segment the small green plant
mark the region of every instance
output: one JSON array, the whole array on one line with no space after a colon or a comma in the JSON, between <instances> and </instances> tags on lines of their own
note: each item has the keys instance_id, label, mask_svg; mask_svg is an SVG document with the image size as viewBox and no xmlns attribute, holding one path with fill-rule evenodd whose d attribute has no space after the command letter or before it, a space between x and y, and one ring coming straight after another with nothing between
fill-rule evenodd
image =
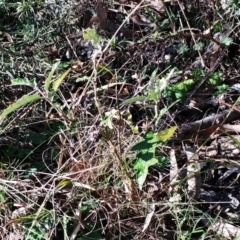
<instances>
[{"instance_id":1,"label":"small green plant","mask_svg":"<svg viewBox=\"0 0 240 240\"><path fill-rule=\"evenodd\" d=\"M216 72L212 74L209 79L209 83L212 85L220 85L222 81L222 79L221 79L223 75L223 73L221 72Z\"/></svg>"},{"instance_id":2,"label":"small green plant","mask_svg":"<svg viewBox=\"0 0 240 240\"><path fill-rule=\"evenodd\" d=\"M228 37L224 38L221 40L221 43L225 45L226 46L230 46L232 44L233 40L232 38Z\"/></svg>"},{"instance_id":3,"label":"small green plant","mask_svg":"<svg viewBox=\"0 0 240 240\"><path fill-rule=\"evenodd\" d=\"M164 95L165 97L169 97L175 100L176 99L181 101L185 101L184 100L186 97L187 92L193 88L195 84L195 81L193 79L189 79L182 82L176 84L172 84L168 86L165 90Z\"/></svg>"},{"instance_id":4,"label":"small green plant","mask_svg":"<svg viewBox=\"0 0 240 240\"><path fill-rule=\"evenodd\" d=\"M37 101L41 99L44 99L50 103L58 112L62 112L61 108L58 105L54 104L54 100L56 97L56 93L61 84L65 78L69 73L72 69L69 69L58 77L58 78L53 81L52 82L53 75L57 68L59 63L55 63L57 64L54 64L50 73L45 82L44 90L42 92L42 89L37 85L35 81L31 81L27 79L20 79L20 78L12 80L12 85L25 85L33 87L38 93L36 93L29 95L25 95L20 99L16 102L12 104L6 109L4 110L0 116L0 120L2 120L15 111L25 105L30 104Z\"/></svg>"},{"instance_id":5,"label":"small green plant","mask_svg":"<svg viewBox=\"0 0 240 240\"><path fill-rule=\"evenodd\" d=\"M155 69L152 73L150 78L149 85L145 93L145 96L139 96L132 98L128 99L121 104L124 105L131 103L138 102L136 101L143 102L154 102L153 109L154 107L155 117L154 115L155 125L156 125L164 114L165 114L167 110L177 103L177 101L172 103L171 105L160 110L159 109L159 102L165 89L167 88L169 80L173 74L175 70L176 69L172 69L169 74L165 77L158 79L156 75L158 69Z\"/></svg>"},{"instance_id":6,"label":"small green plant","mask_svg":"<svg viewBox=\"0 0 240 240\"><path fill-rule=\"evenodd\" d=\"M195 47L193 47L195 51L201 51L203 49L204 45L204 43L202 42L197 42L199 43L195 43L197 44L193 46Z\"/></svg>"},{"instance_id":7,"label":"small green plant","mask_svg":"<svg viewBox=\"0 0 240 240\"><path fill-rule=\"evenodd\" d=\"M83 38L89 40L93 40L93 45L98 45L100 43L101 39L100 35L98 35L95 29L87 29L83 35Z\"/></svg>"},{"instance_id":8,"label":"small green plant","mask_svg":"<svg viewBox=\"0 0 240 240\"><path fill-rule=\"evenodd\" d=\"M221 84L223 85L216 86L217 92L216 90L216 95L220 95L227 91L229 89L229 85L225 84Z\"/></svg>"},{"instance_id":9,"label":"small green plant","mask_svg":"<svg viewBox=\"0 0 240 240\"><path fill-rule=\"evenodd\" d=\"M124 121L128 125L130 126L133 133L138 134L139 134L139 132L138 127L133 124L132 120L132 116L130 112L128 111L121 111L114 109L110 110L112 111L105 112L104 116L100 124L100 125L108 127L109 129L113 129L113 121L115 120L120 121ZM125 115L127 118L127 119L124 117Z\"/></svg>"},{"instance_id":10,"label":"small green plant","mask_svg":"<svg viewBox=\"0 0 240 240\"><path fill-rule=\"evenodd\" d=\"M26 228L25 237L26 240L37 240L48 239L48 233L51 229L53 227L54 221L54 220L51 214L47 213L49 214L44 214L37 222L36 220L36 224L32 227L30 233L28 230L33 222L29 221L30 219L29 220L25 222L24 227Z\"/></svg>"},{"instance_id":11,"label":"small green plant","mask_svg":"<svg viewBox=\"0 0 240 240\"><path fill-rule=\"evenodd\" d=\"M168 129L163 130L158 133L154 133L150 132L144 135L144 140L136 144L132 147L131 151L140 151L138 152L136 161L134 165L134 169L138 172L136 174L137 178L137 182L139 186L140 190L142 188L147 176L149 167L151 166L158 165L158 167L165 167L170 163L166 161L166 156L157 154L157 147L162 146L164 146L169 139L173 136L177 128L176 126L175 126Z\"/></svg>"},{"instance_id":12,"label":"small green plant","mask_svg":"<svg viewBox=\"0 0 240 240\"><path fill-rule=\"evenodd\" d=\"M193 79L197 79L195 80L200 81L204 76L205 78L206 72L204 69L200 68L195 68L197 69L193 69L192 73L193 77Z\"/></svg>"},{"instance_id":13,"label":"small green plant","mask_svg":"<svg viewBox=\"0 0 240 240\"><path fill-rule=\"evenodd\" d=\"M183 55L189 51L189 47L185 44L184 44L180 45L181 46L177 49L177 53L181 55Z\"/></svg>"}]
</instances>

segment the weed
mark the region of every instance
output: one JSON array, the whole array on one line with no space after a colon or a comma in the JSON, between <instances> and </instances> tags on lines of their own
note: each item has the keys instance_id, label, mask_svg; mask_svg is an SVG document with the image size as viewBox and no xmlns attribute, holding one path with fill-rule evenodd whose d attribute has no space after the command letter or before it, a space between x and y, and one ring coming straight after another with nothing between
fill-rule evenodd
<instances>
[{"instance_id":1,"label":"weed","mask_svg":"<svg viewBox=\"0 0 240 240\"><path fill-rule=\"evenodd\" d=\"M181 103L202 79L208 76L207 86L217 91L211 95L224 93L229 86L229 79L238 82L238 26L239 10L237 1L218 2L210 3L208 8L198 3L187 6L184 2L153 1L125 4L121 2L81 1L1 0L0 5L0 52L1 97L0 106L0 210L1 239L112 239L194 239L224 239L214 226L221 218L238 225L238 220L228 208L224 215L220 204L214 209L215 204L189 199L186 190L186 177L182 177L185 171L186 157L183 153L183 148L193 144L200 146L198 136L209 134L214 137L212 130L215 126L187 134L188 141L182 136L182 125L192 126L191 119L195 118L205 126L205 122L199 116L214 114L215 110L221 113L222 108L201 109L205 100L200 98L199 107L189 108ZM215 45L216 68L210 70L205 44ZM211 169L204 174L204 182L213 183L226 166L220 166L217 171ZM234 179L223 186L216 184L212 188L222 187L233 195L240 182ZM230 46L235 51L235 62L225 50ZM229 94L224 107L231 106L234 97ZM239 146L238 137L231 137L232 142ZM218 63L218 56L226 53L227 62L223 57ZM201 67L193 69L195 65L200 59ZM206 161L206 157L199 155L199 161ZM91 22L96 23L94 29L89 27ZM221 123L216 130L223 132ZM173 167L177 169L172 179ZM219 164L226 160L216 159ZM237 109L236 103L230 110ZM187 73L189 77L185 78L183 73ZM228 162L236 164L231 158ZM98 19L94 20L95 11Z\"/></svg>"},{"instance_id":2,"label":"weed","mask_svg":"<svg viewBox=\"0 0 240 240\"><path fill-rule=\"evenodd\" d=\"M166 129L158 133L154 134L150 132L145 135L143 140L132 147L131 151L140 151L138 152L136 161L134 164L134 168L137 172L137 181L140 189L142 189L144 183L146 179L148 172L148 168L155 165L158 165L158 167L163 168L169 166L169 162L167 162L165 157L166 156L157 154L156 148L160 146L164 146L167 141L172 137L177 128L178 127L173 127L169 129Z\"/></svg>"}]
</instances>

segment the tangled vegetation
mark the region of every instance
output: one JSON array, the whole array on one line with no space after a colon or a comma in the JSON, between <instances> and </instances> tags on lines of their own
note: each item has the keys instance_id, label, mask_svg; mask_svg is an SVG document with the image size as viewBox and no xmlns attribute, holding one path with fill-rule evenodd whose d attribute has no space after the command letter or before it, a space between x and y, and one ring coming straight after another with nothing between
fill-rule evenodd
<instances>
[{"instance_id":1,"label":"tangled vegetation","mask_svg":"<svg viewBox=\"0 0 240 240\"><path fill-rule=\"evenodd\" d=\"M0 108L0 229L1 239L11 240L16 239L36 240L49 239L81 240L86 239L170 239L240 239L239 215L240 201L239 190L240 182L238 157L240 153L239 122L240 117L239 100L240 87L239 62L239 2L234 0L222 1L161 1L155 0L135 1L121 0L117 1L33 0L0 0L1 99Z\"/></svg>"}]
</instances>

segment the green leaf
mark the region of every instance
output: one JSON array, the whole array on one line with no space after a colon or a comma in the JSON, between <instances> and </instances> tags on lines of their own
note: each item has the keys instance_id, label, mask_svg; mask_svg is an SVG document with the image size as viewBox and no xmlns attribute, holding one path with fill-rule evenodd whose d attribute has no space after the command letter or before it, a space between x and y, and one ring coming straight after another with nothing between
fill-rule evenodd
<instances>
[{"instance_id":1,"label":"green leaf","mask_svg":"<svg viewBox=\"0 0 240 240\"><path fill-rule=\"evenodd\" d=\"M113 74L110 69L103 65L99 65L98 68L99 73L101 73L103 71L107 73L110 73L113 77Z\"/></svg>"},{"instance_id":2,"label":"green leaf","mask_svg":"<svg viewBox=\"0 0 240 240\"><path fill-rule=\"evenodd\" d=\"M57 188L66 188L64 187L72 188L73 184L74 183L70 180L62 180L57 186Z\"/></svg>"},{"instance_id":3,"label":"green leaf","mask_svg":"<svg viewBox=\"0 0 240 240\"><path fill-rule=\"evenodd\" d=\"M137 171L137 182L139 186L140 190L142 190L143 185L146 179L148 173L148 169L149 167L154 165L158 163L158 160L156 158L152 158L147 161L144 160L140 158L139 157L134 165L134 169L138 170Z\"/></svg>"},{"instance_id":4,"label":"green leaf","mask_svg":"<svg viewBox=\"0 0 240 240\"><path fill-rule=\"evenodd\" d=\"M149 89L154 89L155 87L156 73L157 75L158 68L156 68L152 73L150 77L150 81L148 82L150 82L149 87Z\"/></svg>"},{"instance_id":5,"label":"green leaf","mask_svg":"<svg viewBox=\"0 0 240 240\"><path fill-rule=\"evenodd\" d=\"M39 94L35 94L28 96L29 95L25 95L15 103L11 104L8 108L3 111L3 112L0 116L0 120L3 120L6 116L23 106L29 103L31 103L42 98L40 96Z\"/></svg>"},{"instance_id":6,"label":"green leaf","mask_svg":"<svg viewBox=\"0 0 240 240\"><path fill-rule=\"evenodd\" d=\"M71 70L71 68L69 69L58 77L53 83L52 89L56 92L58 89L60 85L65 78L69 73Z\"/></svg>"},{"instance_id":7,"label":"green leaf","mask_svg":"<svg viewBox=\"0 0 240 240\"><path fill-rule=\"evenodd\" d=\"M142 102L145 101L146 97L140 96L136 96L138 97L131 98L126 100L122 103L119 105L125 105L131 103L137 102L138 101Z\"/></svg>"},{"instance_id":8,"label":"green leaf","mask_svg":"<svg viewBox=\"0 0 240 240\"><path fill-rule=\"evenodd\" d=\"M46 80L45 83L44 89L47 91L49 90L50 85L53 75L57 68L60 63L61 62L59 62L55 63L52 67L51 72L50 71L49 75Z\"/></svg>"},{"instance_id":9,"label":"green leaf","mask_svg":"<svg viewBox=\"0 0 240 240\"><path fill-rule=\"evenodd\" d=\"M229 89L229 85L225 84L221 84L223 85L216 86L217 91L216 92L217 95L220 95L227 91Z\"/></svg>"},{"instance_id":10,"label":"green leaf","mask_svg":"<svg viewBox=\"0 0 240 240\"><path fill-rule=\"evenodd\" d=\"M93 44L96 45L100 43L101 38L97 33L95 29L87 29L83 35L83 38L89 40L93 40Z\"/></svg>"},{"instance_id":11,"label":"green leaf","mask_svg":"<svg viewBox=\"0 0 240 240\"><path fill-rule=\"evenodd\" d=\"M87 200L83 202L81 208L79 209L83 212L88 212L92 209L96 209L99 205L99 201L94 199L89 199L91 200Z\"/></svg>"},{"instance_id":12,"label":"green leaf","mask_svg":"<svg viewBox=\"0 0 240 240\"><path fill-rule=\"evenodd\" d=\"M36 88L37 84L35 80L36 79L30 80L26 78L17 78L12 80L11 79L11 84L14 85L20 85L29 86L35 88Z\"/></svg>"},{"instance_id":13,"label":"green leaf","mask_svg":"<svg viewBox=\"0 0 240 240\"><path fill-rule=\"evenodd\" d=\"M179 83L170 85L166 87L164 94L168 97L172 97L170 98L177 99L183 101L185 99L186 95L186 93L190 90L191 90L195 83L196 82L192 79L188 79L184 81Z\"/></svg>"},{"instance_id":14,"label":"green leaf","mask_svg":"<svg viewBox=\"0 0 240 240\"><path fill-rule=\"evenodd\" d=\"M221 40L222 41L220 42L226 46L228 46L232 44L233 40L232 38L228 37L224 38Z\"/></svg>"},{"instance_id":15,"label":"green leaf","mask_svg":"<svg viewBox=\"0 0 240 240\"><path fill-rule=\"evenodd\" d=\"M143 138L145 139L141 141L136 144L132 147L131 151L140 151L144 152L145 151L149 151L153 148L157 148L155 147L162 145L162 142L160 141L156 138L156 134L155 134L151 132L150 132L146 134L145 134Z\"/></svg>"},{"instance_id":16,"label":"green leaf","mask_svg":"<svg viewBox=\"0 0 240 240\"><path fill-rule=\"evenodd\" d=\"M216 72L210 76L209 80L210 84L215 85L220 85L221 81L222 82L221 78L223 75L223 73L221 72Z\"/></svg>"},{"instance_id":17,"label":"green leaf","mask_svg":"<svg viewBox=\"0 0 240 240\"><path fill-rule=\"evenodd\" d=\"M104 120L103 118L100 124L101 127L102 125L105 126L110 127L108 128L113 129L113 126L112 119L119 119L119 111L115 109L112 109L112 110L105 113Z\"/></svg>"},{"instance_id":18,"label":"green leaf","mask_svg":"<svg viewBox=\"0 0 240 240\"><path fill-rule=\"evenodd\" d=\"M195 51L201 51L203 49L204 45L202 42L199 42L195 44L194 47L193 47Z\"/></svg>"},{"instance_id":19,"label":"green leaf","mask_svg":"<svg viewBox=\"0 0 240 240\"><path fill-rule=\"evenodd\" d=\"M175 126L168 129L163 130L158 133L154 133L150 132L144 135L144 140L136 144L132 147L131 151L140 151L137 155L137 159L134 165L134 169L138 170L137 171L137 182L141 190L146 179L148 172L148 168L158 163L159 163L158 158L156 155L156 147L163 145L163 143L170 139L173 135L177 128L177 126ZM161 161L160 164L161 166Z\"/></svg>"},{"instance_id":20,"label":"green leaf","mask_svg":"<svg viewBox=\"0 0 240 240\"><path fill-rule=\"evenodd\" d=\"M159 141L166 142L173 136L178 127L177 126L173 126L173 127L160 131L157 135L157 138Z\"/></svg>"},{"instance_id":21,"label":"green leaf","mask_svg":"<svg viewBox=\"0 0 240 240\"><path fill-rule=\"evenodd\" d=\"M189 47L185 44L183 44L177 49L177 53L181 55L183 55L183 54L188 52L189 51Z\"/></svg>"}]
</instances>

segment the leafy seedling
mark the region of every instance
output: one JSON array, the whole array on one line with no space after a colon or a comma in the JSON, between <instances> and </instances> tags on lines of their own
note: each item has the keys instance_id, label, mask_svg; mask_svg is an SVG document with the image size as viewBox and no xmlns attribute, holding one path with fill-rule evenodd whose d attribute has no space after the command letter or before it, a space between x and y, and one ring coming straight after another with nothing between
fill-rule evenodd
<instances>
[{"instance_id":1,"label":"leafy seedling","mask_svg":"<svg viewBox=\"0 0 240 240\"><path fill-rule=\"evenodd\" d=\"M134 169L138 172L136 174L137 180L140 190L142 190L142 188L147 176L149 167L156 165L161 166L161 158L158 157L156 153L156 148L160 146L164 146L169 139L173 136L177 128L176 126L175 126L168 129L163 130L157 133L154 133L150 132L146 134L145 135L143 140L132 147L131 151L140 151L138 152L136 161L134 165ZM165 163L165 158L164 161Z\"/></svg>"},{"instance_id":2,"label":"leafy seedling","mask_svg":"<svg viewBox=\"0 0 240 240\"><path fill-rule=\"evenodd\" d=\"M83 34L83 38L87 40L91 40L93 41L93 45L95 45L95 46L99 44L101 40L101 39L100 35L98 35L95 29L86 29L85 33Z\"/></svg>"},{"instance_id":3,"label":"leafy seedling","mask_svg":"<svg viewBox=\"0 0 240 240\"><path fill-rule=\"evenodd\" d=\"M38 100L43 99L47 96L52 96L50 100L51 102L53 99L54 93L57 91L63 81L72 69L69 69L63 73L52 83L52 88L51 85L53 75L57 68L59 64L59 62L54 64L49 75L45 81L44 89L45 91L43 94L40 88L33 79L33 81L26 79L17 78L12 80L12 85L22 85L27 86L25 85L32 87L39 92L31 95L25 95L20 99L16 102L12 104L7 108L4 110L0 116L0 120L2 120L10 114L12 113L23 106L30 104ZM51 92L50 94L48 93Z\"/></svg>"},{"instance_id":4,"label":"leafy seedling","mask_svg":"<svg viewBox=\"0 0 240 240\"><path fill-rule=\"evenodd\" d=\"M195 84L195 81L193 79L189 79L182 82L175 84L168 85L164 93L165 97L169 97L173 99L178 99L176 100L184 101L184 100L186 97L187 92L192 89Z\"/></svg>"},{"instance_id":5,"label":"leafy seedling","mask_svg":"<svg viewBox=\"0 0 240 240\"><path fill-rule=\"evenodd\" d=\"M221 72L215 72L214 75L213 73L209 79L209 83L212 85L220 85L222 81L222 79L221 79L223 75L223 73Z\"/></svg>"}]
</instances>

